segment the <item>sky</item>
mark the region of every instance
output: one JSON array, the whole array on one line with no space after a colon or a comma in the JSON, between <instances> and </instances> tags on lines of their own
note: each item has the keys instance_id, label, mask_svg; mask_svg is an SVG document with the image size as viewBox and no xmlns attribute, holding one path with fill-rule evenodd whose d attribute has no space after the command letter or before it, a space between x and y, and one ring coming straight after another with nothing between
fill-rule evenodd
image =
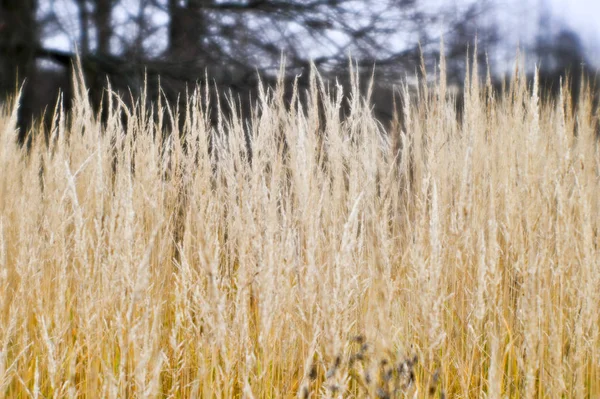
<instances>
[{"instance_id":1,"label":"sky","mask_svg":"<svg viewBox=\"0 0 600 399\"><path fill-rule=\"evenodd\" d=\"M565 18L572 27L577 28L584 37L588 36L595 37L595 41L600 41L600 0L550 0L549 2L554 14Z\"/></svg>"},{"instance_id":2,"label":"sky","mask_svg":"<svg viewBox=\"0 0 600 399\"><path fill-rule=\"evenodd\" d=\"M564 19L566 23L578 33L579 33L585 45L590 61L593 61L597 67L600 67L600 0L546 0L551 8L551 12L555 17Z\"/></svg>"}]
</instances>

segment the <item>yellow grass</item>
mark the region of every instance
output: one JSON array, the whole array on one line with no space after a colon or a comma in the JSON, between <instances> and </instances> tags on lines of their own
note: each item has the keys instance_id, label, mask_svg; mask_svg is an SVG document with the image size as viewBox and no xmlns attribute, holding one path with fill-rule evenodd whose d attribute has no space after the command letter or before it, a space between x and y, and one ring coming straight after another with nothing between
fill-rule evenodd
<instances>
[{"instance_id":1,"label":"yellow grass","mask_svg":"<svg viewBox=\"0 0 600 399\"><path fill-rule=\"evenodd\" d=\"M452 99L448 96L443 72L415 92L406 86L400 91L414 99L403 108L403 125L386 134L356 92L348 93L352 111L346 121L338 118L341 92L326 89L315 74L307 105L285 106L280 88L262 92L253 115L223 119L212 129L201 90L188 97L189 112L182 129L162 138L177 110L163 104L158 118L142 107L126 110L127 119L114 112L101 124L80 92L70 114L56 113L49 145L36 139L28 153L15 144L16 107L6 103L0 113L0 397L135 397L276 398L295 397L600 398L600 255L599 251L600 157L595 133L598 110L593 109L589 91L584 91L575 112L566 90L558 100L543 101L518 71L505 93L494 93L478 80L475 65L467 82L463 119L458 123ZM319 122L318 92L325 95L323 119ZM245 130L250 132L251 154L247 153Z\"/></svg>"}]
</instances>

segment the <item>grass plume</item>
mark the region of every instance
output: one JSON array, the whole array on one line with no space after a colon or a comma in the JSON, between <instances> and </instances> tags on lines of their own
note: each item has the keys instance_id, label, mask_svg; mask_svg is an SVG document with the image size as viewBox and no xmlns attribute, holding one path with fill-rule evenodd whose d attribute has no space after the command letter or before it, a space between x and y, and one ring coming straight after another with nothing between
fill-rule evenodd
<instances>
[{"instance_id":1,"label":"grass plume","mask_svg":"<svg viewBox=\"0 0 600 399\"><path fill-rule=\"evenodd\" d=\"M159 102L156 109L146 109L143 101L129 109L113 94L107 119L101 124L86 100L83 85L69 114L57 109L47 144L40 131L27 151L16 144L16 104L3 104L0 115L0 397L204 397L208 398L423 397L598 397L600 393L600 256L599 252L600 158L597 139L598 115L589 90L583 90L576 110L571 107L566 86L558 100L544 99L536 82L530 86L518 71L505 92L494 92L489 83L480 85L476 64L470 69L460 121L447 88L443 61L434 82L421 82L416 96L408 85L403 86L404 107L391 132L384 132L356 88L347 99L338 87L328 88L314 70L308 93L295 93L287 106L281 88L262 89L252 115L223 116L212 126L209 107L227 107L227 103L207 105L205 87L189 93L186 112ZM339 117L343 101L350 101L350 112L344 120ZM174 125L167 139L161 133Z\"/></svg>"}]
</instances>

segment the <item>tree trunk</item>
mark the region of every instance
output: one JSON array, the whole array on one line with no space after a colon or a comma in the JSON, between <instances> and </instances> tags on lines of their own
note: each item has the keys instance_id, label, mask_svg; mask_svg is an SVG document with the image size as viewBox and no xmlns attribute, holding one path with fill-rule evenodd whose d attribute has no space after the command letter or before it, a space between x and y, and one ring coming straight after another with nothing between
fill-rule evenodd
<instances>
[{"instance_id":1,"label":"tree trunk","mask_svg":"<svg viewBox=\"0 0 600 399\"><path fill-rule=\"evenodd\" d=\"M0 95L13 94L18 86L35 70L35 52L38 46L37 23L35 17L37 4L36 0L0 0Z\"/></svg>"},{"instance_id":2,"label":"tree trunk","mask_svg":"<svg viewBox=\"0 0 600 399\"><path fill-rule=\"evenodd\" d=\"M18 88L24 83L26 79L32 78L36 71L35 54L39 46L38 27L36 19L37 0L0 0L0 100L16 93ZM32 114L31 101L34 97L35 88L26 84L21 100L19 111L19 120L20 130L19 137L20 143L24 141Z\"/></svg>"},{"instance_id":3,"label":"tree trunk","mask_svg":"<svg viewBox=\"0 0 600 399\"><path fill-rule=\"evenodd\" d=\"M110 53L110 41L112 34L111 16L112 14L112 0L96 0L96 6L94 16L94 20L97 31L97 38L96 45L97 43L96 53L99 55L105 55Z\"/></svg>"},{"instance_id":4,"label":"tree trunk","mask_svg":"<svg viewBox=\"0 0 600 399\"><path fill-rule=\"evenodd\" d=\"M178 0L168 0L168 7L170 19L169 28L169 45L168 52L170 56L187 59L198 58L202 53L202 45L206 32L206 20L204 6L212 0L187 0L183 4Z\"/></svg>"},{"instance_id":5,"label":"tree trunk","mask_svg":"<svg viewBox=\"0 0 600 399\"><path fill-rule=\"evenodd\" d=\"M87 55L89 52L89 15L86 3L86 0L76 0L77 6L78 6L80 33L80 50L82 55Z\"/></svg>"}]
</instances>

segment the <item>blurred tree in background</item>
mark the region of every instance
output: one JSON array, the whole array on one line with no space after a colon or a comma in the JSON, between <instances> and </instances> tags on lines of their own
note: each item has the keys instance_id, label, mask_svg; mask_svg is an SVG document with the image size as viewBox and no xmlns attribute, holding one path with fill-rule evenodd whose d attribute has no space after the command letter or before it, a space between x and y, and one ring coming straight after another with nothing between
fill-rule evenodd
<instances>
[{"instance_id":1,"label":"blurred tree in background","mask_svg":"<svg viewBox=\"0 0 600 399\"><path fill-rule=\"evenodd\" d=\"M37 0L0 0L0 99L7 94L14 94L25 78L35 74L36 62L36 53L39 46L39 24L36 16ZM20 110L22 120L27 115L34 112L31 96L26 96Z\"/></svg>"},{"instance_id":2,"label":"blurred tree in background","mask_svg":"<svg viewBox=\"0 0 600 399\"><path fill-rule=\"evenodd\" d=\"M5 0L0 0L0 95L12 94L27 79L20 111L21 131L23 136L33 113L54 105L59 87L68 96L71 90L69 74L76 58L73 51L60 51L48 46L48 38L57 37L68 38L70 47L78 50L92 104L100 106L108 78L114 90L125 93L131 90L135 97L147 76L150 101L158 97L158 79L167 98L174 102L187 87L207 77L220 88L238 95L245 101L257 85L257 72L269 83L273 83L284 53L288 80L300 75L300 85L306 85L311 60L326 77L347 76L348 54L352 55L368 77L376 66L377 80L384 94L375 95L375 114L383 119L391 118L391 82L415 73L419 63L419 44L428 62L435 63L441 35L445 37L449 80L460 83L463 78L465 50L477 35L482 58L500 42L495 24L483 23L481 18L493 12L492 0L433 7L426 2L413 0L382 0L365 2L352 0Z\"/></svg>"}]
</instances>

